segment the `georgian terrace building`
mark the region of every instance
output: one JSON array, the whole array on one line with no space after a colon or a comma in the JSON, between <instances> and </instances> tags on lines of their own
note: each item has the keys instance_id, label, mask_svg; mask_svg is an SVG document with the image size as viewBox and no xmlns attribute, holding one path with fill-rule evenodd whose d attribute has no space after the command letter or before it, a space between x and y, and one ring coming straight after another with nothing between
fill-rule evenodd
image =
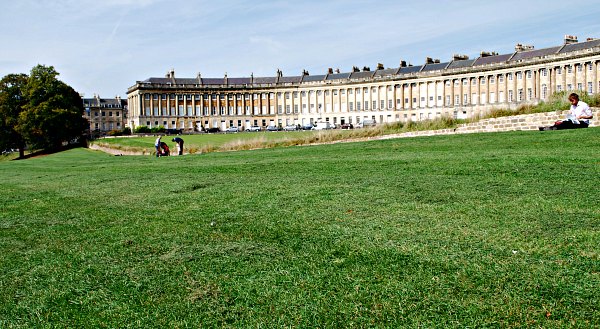
<instances>
[{"instance_id":1,"label":"georgian terrace building","mask_svg":"<svg viewBox=\"0 0 600 329\"><path fill-rule=\"evenodd\" d=\"M463 55L455 55L451 61L442 62L428 58L425 64L416 66L402 64L397 68L385 68L380 64L376 70L354 68L352 72L340 73L331 69L325 75L310 75L306 72L299 76L283 76L281 70L273 77L211 78L204 78L199 74L194 78L176 78L173 69L163 78L151 78L138 82L128 89L129 114L127 124L132 128L140 126L173 128L191 130L217 127L221 129L234 126L246 128L250 126L305 124L311 122L325 121L336 124L357 123L369 118L379 123L400 121L433 119L443 116L466 118L483 114L493 108L514 108L522 104L547 100L553 92L568 91L585 91L593 95L600 90L600 39L592 39L578 43L577 37L566 36L563 45L536 50L531 46L517 44L513 53L502 54L483 52L475 60Z\"/></svg>"},{"instance_id":2,"label":"georgian terrace building","mask_svg":"<svg viewBox=\"0 0 600 329\"><path fill-rule=\"evenodd\" d=\"M84 107L84 117L89 121L89 131L94 134L105 134L113 130L121 130L126 126L127 101L122 99L118 96L114 98L102 98L95 93L93 98L84 98L82 99Z\"/></svg>"}]
</instances>

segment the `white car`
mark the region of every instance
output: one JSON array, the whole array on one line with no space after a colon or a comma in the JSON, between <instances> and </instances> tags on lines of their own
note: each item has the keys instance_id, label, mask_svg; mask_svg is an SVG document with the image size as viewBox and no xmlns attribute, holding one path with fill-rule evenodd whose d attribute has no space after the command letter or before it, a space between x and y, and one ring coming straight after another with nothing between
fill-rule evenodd
<instances>
[{"instance_id":1,"label":"white car","mask_svg":"<svg viewBox=\"0 0 600 329\"><path fill-rule=\"evenodd\" d=\"M297 126L295 125L288 125L283 128L284 131L295 131L297 130Z\"/></svg>"},{"instance_id":2,"label":"white car","mask_svg":"<svg viewBox=\"0 0 600 329\"><path fill-rule=\"evenodd\" d=\"M248 128L247 127L246 131L253 132L257 132L261 131L261 127L259 126L252 126Z\"/></svg>"},{"instance_id":3,"label":"white car","mask_svg":"<svg viewBox=\"0 0 600 329\"><path fill-rule=\"evenodd\" d=\"M224 131L230 133L235 133L239 132L239 128L235 126L232 126L228 128Z\"/></svg>"}]
</instances>

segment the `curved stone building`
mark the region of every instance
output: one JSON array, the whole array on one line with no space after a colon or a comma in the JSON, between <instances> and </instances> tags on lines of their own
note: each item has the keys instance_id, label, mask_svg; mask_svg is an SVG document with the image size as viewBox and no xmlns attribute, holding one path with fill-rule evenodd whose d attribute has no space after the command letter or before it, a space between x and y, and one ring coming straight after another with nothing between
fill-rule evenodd
<instances>
[{"instance_id":1,"label":"curved stone building","mask_svg":"<svg viewBox=\"0 0 600 329\"><path fill-rule=\"evenodd\" d=\"M138 82L127 90L129 110L127 125L133 128L140 126L163 126L170 129L194 130L237 126L243 129L253 125L301 125L311 122L326 121L334 124L357 123L367 119L380 123L431 119L443 116L466 118L482 114L493 108L512 108L525 103L534 103L546 99L555 91L585 91L592 95L600 90L600 39L590 39L579 43L577 37L565 36L564 44L558 46L541 49L519 44L511 54L483 52L475 60L459 54L447 62L427 58L423 65L414 66L403 63L398 68L385 68L380 64L376 70L353 68L352 72L342 73L330 69L326 75L309 75L307 71L298 76L284 76L280 70L274 77L204 78L199 74L194 78L176 78L173 69L163 78L151 78Z\"/></svg>"}]
</instances>

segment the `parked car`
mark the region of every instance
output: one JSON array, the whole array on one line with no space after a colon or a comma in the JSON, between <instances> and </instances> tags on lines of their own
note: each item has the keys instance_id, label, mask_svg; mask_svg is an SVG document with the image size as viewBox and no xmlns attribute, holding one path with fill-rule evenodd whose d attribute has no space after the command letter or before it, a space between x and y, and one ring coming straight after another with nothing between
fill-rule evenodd
<instances>
[{"instance_id":1,"label":"parked car","mask_svg":"<svg viewBox=\"0 0 600 329\"><path fill-rule=\"evenodd\" d=\"M341 125L341 129L352 129L355 127L350 123L345 123Z\"/></svg>"},{"instance_id":2,"label":"parked car","mask_svg":"<svg viewBox=\"0 0 600 329\"><path fill-rule=\"evenodd\" d=\"M318 122L316 126L315 125L314 130L327 130L334 129L334 125L329 122Z\"/></svg>"},{"instance_id":3,"label":"parked car","mask_svg":"<svg viewBox=\"0 0 600 329\"><path fill-rule=\"evenodd\" d=\"M371 127L376 125L376 124L375 120L371 119L364 119L361 123L363 128L364 127Z\"/></svg>"},{"instance_id":4,"label":"parked car","mask_svg":"<svg viewBox=\"0 0 600 329\"><path fill-rule=\"evenodd\" d=\"M182 129L166 129L165 131L166 135L181 135L182 133Z\"/></svg>"},{"instance_id":5,"label":"parked car","mask_svg":"<svg viewBox=\"0 0 600 329\"><path fill-rule=\"evenodd\" d=\"M313 130L314 128L313 124L311 123L309 123L302 126L303 131L304 130Z\"/></svg>"},{"instance_id":6,"label":"parked car","mask_svg":"<svg viewBox=\"0 0 600 329\"><path fill-rule=\"evenodd\" d=\"M252 126L248 128L247 127L246 131L253 132L257 132L261 131L261 127L259 126Z\"/></svg>"},{"instance_id":7,"label":"parked car","mask_svg":"<svg viewBox=\"0 0 600 329\"><path fill-rule=\"evenodd\" d=\"M208 133L216 133L220 132L220 128L216 127L211 127L213 128L207 128L206 131Z\"/></svg>"},{"instance_id":8,"label":"parked car","mask_svg":"<svg viewBox=\"0 0 600 329\"><path fill-rule=\"evenodd\" d=\"M269 131L279 131L279 128L278 127L273 125L268 125L270 126L267 126L266 130Z\"/></svg>"},{"instance_id":9,"label":"parked car","mask_svg":"<svg viewBox=\"0 0 600 329\"><path fill-rule=\"evenodd\" d=\"M297 130L297 126L295 125L288 125L283 128L284 131L295 131Z\"/></svg>"},{"instance_id":10,"label":"parked car","mask_svg":"<svg viewBox=\"0 0 600 329\"><path fill-rule=\"evenodd\" d=\"M228 128L224 131L227 132L231 133L235 133L239 132L239 128L235 126L232 126Z\"/></svg>"}]
</instances>

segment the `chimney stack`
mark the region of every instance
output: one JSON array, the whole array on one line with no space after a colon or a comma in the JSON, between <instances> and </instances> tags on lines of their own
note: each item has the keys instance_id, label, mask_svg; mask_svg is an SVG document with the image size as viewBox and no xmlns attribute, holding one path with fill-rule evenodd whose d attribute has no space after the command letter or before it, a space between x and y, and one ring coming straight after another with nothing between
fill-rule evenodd
<instances>
[{"instance_id":1,"label":"chimney stack","mask_svg":"<svg viewBox=\"0 0 600 329\"><path fill-rule=\"evenodd\" d=\"M571 35L565 35L564 39L564 43L565 45L578 43L578 40L577 36Z\"/></svg>"}]
</instances>

